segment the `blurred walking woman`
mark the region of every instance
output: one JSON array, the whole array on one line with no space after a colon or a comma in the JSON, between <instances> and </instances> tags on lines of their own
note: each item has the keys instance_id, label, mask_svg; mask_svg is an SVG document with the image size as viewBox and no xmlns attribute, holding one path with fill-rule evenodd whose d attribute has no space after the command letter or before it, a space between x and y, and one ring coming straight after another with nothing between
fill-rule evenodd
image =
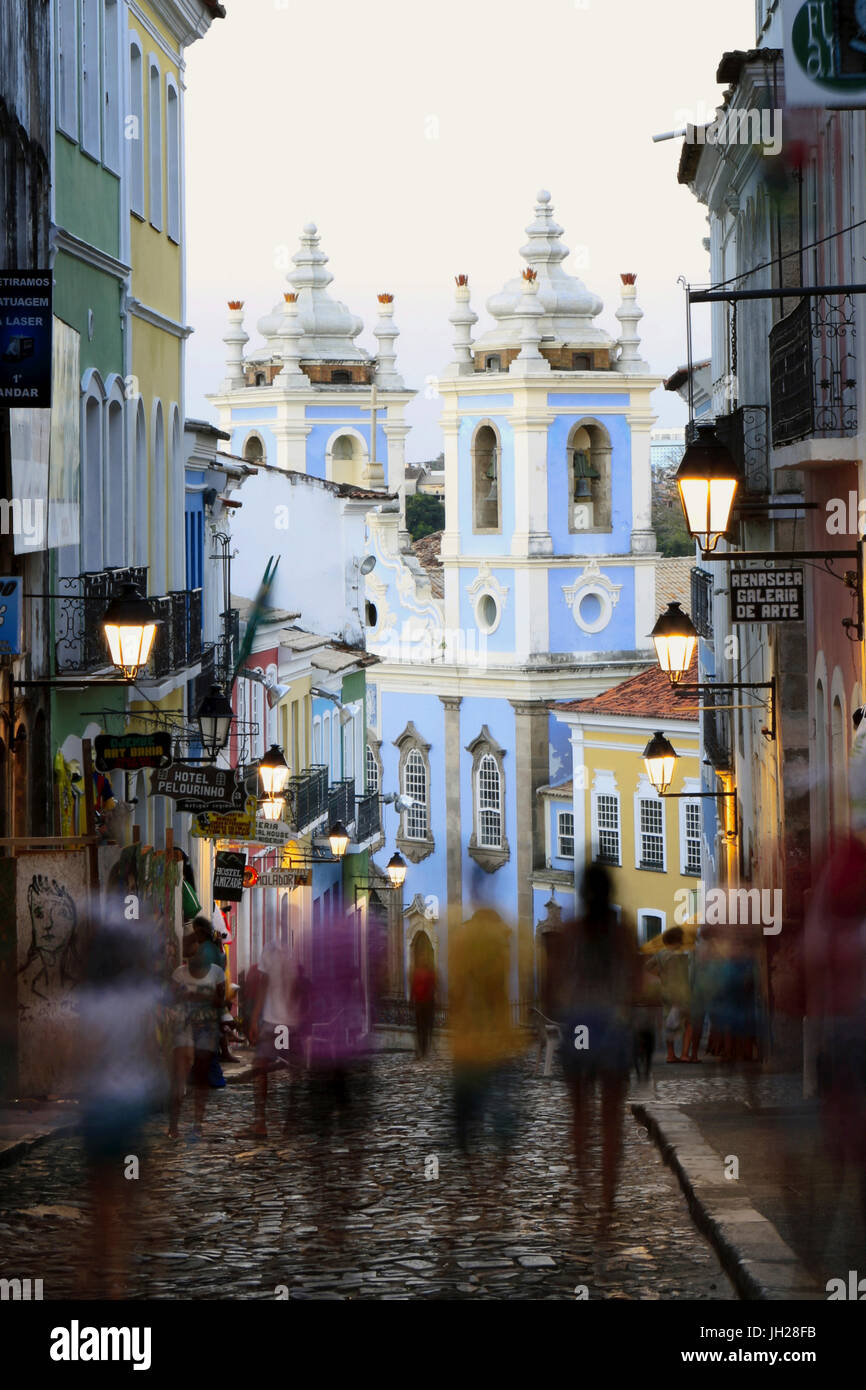
<instances>
[{"instance_id":1,"label":"blurred walking woman","mask_svg":"<svg viewBox=\"0 0 866 1390\"><path fill-rule=\"evenodd\" d=\"M557 1015L563 1031L562 1058L573 1111L573 1139L578 1171L583 1177L592 1133L592 1110L596 1082L601 1092L602 1164L602 1230L607 1226L614 1204L622 1146L622 1121L632 1055L631 1007L638 978L638 958L635 934L619 921L610 904L611 880L601 865L591 865L586 871L582 884L583 916L566 927L558 944L554 983Z\"/></svg>"}]
</instances>

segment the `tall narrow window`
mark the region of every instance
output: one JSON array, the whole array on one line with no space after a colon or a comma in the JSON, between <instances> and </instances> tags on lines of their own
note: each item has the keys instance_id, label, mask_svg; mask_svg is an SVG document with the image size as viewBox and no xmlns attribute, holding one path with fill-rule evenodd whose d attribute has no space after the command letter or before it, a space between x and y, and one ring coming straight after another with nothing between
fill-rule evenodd
<instances>
[{"instance_id":1,"label":"tall narrow window","mask_svg":"<svg viewBox=\"0 0 866 1390\"><path fill-rule=\"evenodd\" d=\"M404 771L403 788L404 794L412 798L413 803L405 813L404 832L408 839L422 840L426 838L428 829L427 808L427 776L425 763L421 753L416 749L412 749L408 755Z\"/></svg>"},{"instance_id":2,"label":"tall narrow window","mask_svg":"<svg viewBox=\"0 0 866 1390\"><path fill-rule=\"evenodd\" d=\"M167 507L166 482L166 451L164 417L161 402L157 401L154 408L151 444L151 494L150 498L151 534L151 550L149 584L152 592L162 594L166 592L166 535L165 522Z\"/></svg>"},{"instance_id":3,"label":"tall narrow window","mask_svg":"<svg viewBox=\"0 0 866 1390\"><path fill-rule=\"evenodd\" d=\"M642 797L639 803L640 808L639 819L640 853L639 868L664 870L664 810L662 800Z\"/></svg>"},{"instance_id":4,"label":"tall narrow window","mask_svg":"<svg viewBox=\"0 0 866 1390\"><path fill-rule=\"evenodd\" d=\"M424 741L411 720L394 744L399 749L398 788L413 803L402 812L397 847L416 864L433 852L435 846L431 833L429 744Z\"/></svg>"},{"instance_id":5,"label":"tall narrow window","mask_svg":"<svg viewBox=\"0 0 866 1390\"><path fill-rule=\"evenodd\" d=\"M163 181L161 87L160 70L155 58L151 56L149 62L148 156L149 160L149 221L156 230L161 230L163 224L162 185Z\"/></svg>"},{"instance_id":6,"label":"tall narrow window","mask_svg":"<svg viewBox=\"0 0 866 1390\"><path fill-rule=\"evenodd\" d=\"M575 844L574 831L575 831L574 816L573 811L557 811L557 854L559 858L574 859Z\"/></svg>"},{"instance_id":7,"label":"tall narrow window","mask_svg":"<svg viewBox=\"0 0 866 1390\"><path fill-rule=\"evenodd\" d=\"M684 806L684 862L683 873L690 875L699 876L701 872L701 810L700 803L696 801L685 801Z\"/></svg>"},{"instance_id":8,"label":"tall narrow window","mask_svg":"<svg viewBox=\"0 0 866 1390\"><path fill-rule=\"evenodd\" d=\"M467 852L486 872L493 873L508 860L510 853L505 832L505 786L504 765L505 751L492 736L488 727L484 725L480 733L465 749L472 755L473 829Z\"/></svg>"},{"instance_id":9,"label":"tall narrow window","mask_svg":"<svg viewBox=\"0 0 866 1390\"><path fill-rule=\"evenodd\" d=\"M620 841L619 799L616 794L602 793L597 796L595 804L596 816L596 832L598 848L597 859L604 864L619 865L621 856Z\"/></svg>"},{"instance_id":10,"label":"tall narrow window","mask_svg":"<svg viewBox=\"0 0 866 1390\"><path fill-rule=\"evenodd\" d=\"M121 566L125 561L125 485L126 477L124 411L122 390L118 377L110 393L107 410L106 427L106 442L103 473L103 522L104 544L103 561L106 567Z\"/></svg>"},{"instance_id":11,"label":"tall narrow window","mask_svg":"<svg viewBox=\"0 0 866 1390\"><path fill-rule=\"evenodd\" d=\"M101 119L102 87L100 73L100 47L99 0L81 0L81 142L83 150L99 159L101 152Z\"/></svg>"},{"instance_id":12,"label":"tall narrow window","mask_svg":"<svg viewBox=\"0 0 866 1390\"><path fill-rule=\"evenodd\" d=\"M497 531L501 529L501 464L498 434L490 425L481 425L476 431L472 446L473 498L473 528L476 532L487 531Z\"/></svg>"},{"instance_id":13,"label":"tall narrow window","mask_svg":"<svg viewBox=\"0 0 866 1390\"><path fill-rule=\"evenodd\" d=\"M489 753L481 758L477 779L479 841L482 848L497 849L501 848L502 835L501 812L500 778L496 761Z\"/></svg>"},{"instance_id":14,"label":"tall narrow window","mask_svg":"<svg viewBox=\"0 0 866 1390\"><path fill-rule=\"evenodd\" d=\"M134 39L130 44L129 57L130 101L130 112L124 124L125 145L128 152L130 187L130 207L133 212L143 218L145 214L144 168L143 64L141 51Z\"/></svg>"},{"instance_id":15,"label":"tall narrow window","mask_svg":"<svg viewBox=\"0 0 866 1390\"><path fill-rule=\"evenodd\" d=\"M368 743L366 746L366 790L368 794L379 791L379 765L373 748Z\"/></svg>"},{"instance_id":16,"label":"tall narrow window","mask_svg":"<svg viewBox=\"0 0 866 1390\"><path fill-rule=\"evenodd\" d=\"M82 512L89 522L81 528L80 545L81 572L96 571L103 569L103 422L104 396L100 381L94 372L83 401L82 437Z\"/></svg>"},{"instance_id":17,"label":"tall narrow window","mask_svg":"<svg viewBox=\"0 0 866 1390\"><path fill-rule=\"evenodd\" d=\"M56 18L57 66L57 118L59 127L74 140L78 141L78 57L77 0L57 0Z\"/></svg>"},{"instance_id":18,"label":"tall narrow window","mask_svg":"<svg viewBox=\"0 0 866 1390\"><path fill-rule=\"evenodd\" d=\"M314 766L320 766L322 762L322 739L321 718L317 715L313 720L312 736L313 740L313 745L312 762Z\"/></svg>"},{"instance_id":19,"label":"tall narrow window","mask_svg":"<svg viewBox=\"0 0 866 1390\"><path fill-rule=\"evenodd\" d=\"M171 79L167 79L166 94L166 171L167 193L167 234L173 240L179 244L181 225L180 146L179 96L177 88Z\"/></svg>"},{"instance_id":20,"label":"tall narrow window","mask_svg":"<svg viewBox=\"0 0 866 1390\"><path fill-rule=\"evenodd\" d=\"M103 27L103 86L104 90L103 115L103 161L115 173L120 173L121 147L120 60L119 0L105 0Z\"/></svg>"},{"instance_id":21,"label":"tall narrow window","mask_svg":"<svg viewBox=\"0 0 866 1390\"><path fill-rule=\"evenodd\" d=\"M611 441L606 429L594 420L574 426L570 434L567 447L568 481L568 523L570 532L611 529Z\"/></svg>"}]
</instances>

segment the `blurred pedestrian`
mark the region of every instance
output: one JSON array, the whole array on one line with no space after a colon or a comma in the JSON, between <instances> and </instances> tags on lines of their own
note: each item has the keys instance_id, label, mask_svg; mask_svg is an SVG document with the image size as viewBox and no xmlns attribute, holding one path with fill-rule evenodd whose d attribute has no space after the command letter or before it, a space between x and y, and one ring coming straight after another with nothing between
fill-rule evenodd
<instances>
[{"instance_id":1,"label":"blurred pedestrian","mask_svg":"<svg viewBox=\"0 0 866 1390\"><path fill-rule=\"evenodd\" d=\"M671 1063L681 1060L676 1055L675 1044L678 1037L685 1034L691 1010L690 967L689 955L685 949L683 929L675 925L662 934L662 949L656 952L649 964L649 969L657 973L661 984L662 1008L666 1042L666 1062Z\"/></svg>"},{"instance_id":2,"label":"blurred pedestrian","mask_svg":"<svg viewBox=\"0 0 866 1390\"><path fill-rule=\"evenodd\" d=\"M638 964L634 1002L632 1012L633 1046L633 1064L637 1079L647 1084L651 1077L652 1063L660 1027L662 1002L659 977L648 968L649 962L641 956Z\"/></svg>"},{"instance_id":3,"label":"blurred pedestrian","mask_svg":"<svg viewBox=\"0 0 866 1390\"><path fill-rule=\"evenodd\" d=\"M212 1068L219 1048L220 1022L225 1000L224 971L199 949L173 973L176 1001L169 1130L169 1137L177 1140L179 1116L187 1081L192 1083L194 1094L194 1123L191 1138L199 1141L203 1136L203 1123L208 1090L212 1082Z\"/></svg>"},{"instance_id":4,"label":"blurred pedestrian","mask_svg":"<svg viewBox=\"0 0 866 1390\"><path fill-rule=\"evenodd\" d=\"M256 1051L253 1067L254 1123L240 1133L243 1138L267 1138L266 1110L269 1073L281 1067L290 1068L291 1033L298 1027L299 1012L295 989L296 970L289 949L276 940L264 948L258 964L259 980L247 1034ZM289 1125L289 1115L287 1111L285 1126Z\"/></svg>"},{"instance_id":5,"label":"blurred pedestrian","mask_svg":"<svg viewBox=\"0 0 866 1390\"><path fill-rule=\"evenodd\" d=\"M436 978L432 967L426 962L420 962L415 969L411 980L410 1000L414 1003L416 1036L416 1057L423 1059L431 1046L435 1013L435 994Z\"/></svg>"},{"instance_id":6,"label":"blurred pedestrian","mask_svg":"<svg viewBox=\"0 0 866 1390\"><path fill-rule=\"evenodd\" d=\"M101 925L94 932L86 955L83 978L77 992L82 1137L89 1172L93 1215L93 1247L85 1273L96 1297L124 1298L130 1233L130 1201L137 1197L138 1183L125 1181L125 1167L131 1158L144 1160L144 1124L164 1096L162 1060L157 1039L156 1021L164 992L151 967L151 943L140 922L124 922L120 925Z\"/></svg>"},{"instance_id":7,"label":"blurred pedestrian","mask_svg":"<svg viewBox=\"0 0 866 1390\"><path fill-rule=\"evenodd\" d=\"M572 1107L572 1137L579 1174L585 1173L591 1137L591 1111L596 1084L600 1085L602 1124L602 1232L607 1227L615 1200L621 1155L623 1114L632 1057L632 1007L638 985L638 960L635 933L611 908L611 878L602 865L589 865L582 882L583 916L564 927L560 957L562 964L558 992L557 1011L563 1034L561 1054Z\"/></svg>"}]
</instances>

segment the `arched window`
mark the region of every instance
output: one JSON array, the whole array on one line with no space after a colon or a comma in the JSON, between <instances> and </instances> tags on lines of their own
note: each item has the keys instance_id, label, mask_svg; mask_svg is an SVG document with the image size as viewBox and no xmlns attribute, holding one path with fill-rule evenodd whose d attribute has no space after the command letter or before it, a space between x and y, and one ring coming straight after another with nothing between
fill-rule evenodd
<instances>
[{"instance_id":1,"label":"arched window","mask_svg":"<svg viewBox=\"0 0 866 1390\"><path fill-rule=\"evenodd\" d=\"M367 794L379 792L381 785L381 772L379 758L374 744L367 742L366 747L366 790Z\"/></svg>"},{"instance_id":2,"label":"arched window","mask_svg":"<svg viewBox=\"0 0 866 1390\"><path fill-rule=\"evenodd\" d=\"M476 781L478 809L479 843L481 848L500 849L502 840L501 795L500 776L496 762L492 755L488 753L481 758Z\"/></svg>"},{"instance_id":3,"label":"arched window","mask_svg":"<svg viewBox=\"0 0 866 1390\"><path fill-rule=\"evenodd\" d=\"M353 434L344 433L337 436L331 443L326 460L326 475L332 482L361 485L365 456L365 448L360 439Z\"/></svg>"},{"instance_id":4,"label":"arched window","mask_svg":"<svg viewBox=\"0 0 866 1390\"><path fill-rule=\"evenodd\" d=\"M322 763L327 765L329 770L329 780L334 781L339 777L339 769L334 769L331 735L331 716L329 711L322 716Z\"/></svg>"},{"instance_id":5,"label":"arched window","mask_svg":"<svg viewBox=\"0 0 866 1390\"><path fill-rule=\"evenodd\" d=\"M88 376L82 402L81 442L81 458L82 467L81 482L82 522L80 529L80 561L82 572L97 571L103 568L103 528L104 392L98 373L92 371Z\"/></svg>"},{"instance_id":6,"label":"arched window","mask_svg":"<svg viewBox=\"0 0 866 1390\"><path fill-rule=\"evenodd\" d=\"M148 482L146 425L143 401L140 396L132 403L135 412L134 441L132 453L132 475L129 493L135 500L137 514L140 519L147 517L148 501ZM131 524L130 535L132 543L131 549L137 565L146 566L149 562L147 543L147 526L140 521L138 525Z\"/></svg>"},{"instance_id":7,"label":"arched window","mask_svg":"<svg viewBox=\"0 0 866 1390\"><path fill-rule=\"evenodd\" d=\"M168 566L166 586L171 589L179 589L184 582L184 546L182 521L184 510L185 486L185 472L182 454L182 434L179 407L173 403L170 415L171 424L168 481L169 502L166 529L168 541Z\"/></svg>"},{"instance_id":8,"label":"arched window","mask_svg":"<svg viewBox=\"0 0 866 1390\"><path fill-rule=\"evenodd\" d=\"M484 424L477 427L472 444L473 505L473 531L478 532L498 532L501 528L501 454L498 435L492 426Z\"/></svg>"},{"instance_id":9,"label":"arched window","mask_svg":"<svg viewBox=\"0 0 866 1390\"><path fill-rule=\"evenodd\" d=\"M592 420L574 425L570 433L567 448L568 506L569 528L571 532L590 531L609 531L611 527L611 446L609 435L603 426Z\"/></svg>"},{"instance_id":10,"label":"arched window","mask_svg":"<svg viewBox=\"0 0 866 1390\"><path fill-rule=\"evenodd\" d=\"M488 727L484 725L480 733L465 749L472 755L473 829L468 848L469 855L487 872L493 873L509 859L510 852L505 832L505 788L504 765L505 751L492 736Z\"/></svg>"},{"instance_id":11,"label":"arched window","mask_svg":"<svg viewBox=\"0 0 866 1390\"><path fill-rule=\"evenodd\" d=\"M397 847L413 862L418 863L434 851L435 845L431 831L429 746L410 721L395 743L399 751L398 784L400 792L411 798L413 804L401 813L400 831L397 837Z\"/></svg>"},{"instance_id":12,"label":"arched window","mask_svg":"<svg viewBox=\"0 0 866 1390\"><path fill-rule=\"evenodd\" d=\"M258 464L264 462L265 458L265 450L263 442L261 438L258 434L251 434L247 439L243 447L243 458L248 462L252 464Z\"/></svg>"},{"instance_id":13,"label":"arched window","mask_svg":"<svg viewBox=\"0 0 866 1390\"><path fill-rule=\"evenodd\" d=\"M116 378L110 390L106 414L105 446L103 476L103 503L102 526L104 539L103 550L103 562L106 567L119 567L126 561L125 536L126 506L125 494L127 470L125 451L124 404L123 390L119 378Z\"/></svg>"},{"instance_id":14,"label":"arched window","mask_svg":"<svg viewBox=\"0 0 866 1390\"><path fill-rule=\"evenodd\" d=\"M121 87L120 80L121 28L119 0L105 0L103 27L103 76L104 98L103 137L103 162L115 173L120 173L121 145Z\"/></svg>"},{"instance_id":15,"label":"arched window","mask_svg":"<svg viewBox=\"0 0 866 1390\"><path fill-rule=\"evenodd\" d=\"M167 230L168 236L178 244L180 240L181 202L180 173L180 127L178 90L172 78L168 77L166 81L166 154Z\"/></svg>"},{"instance_id":16,"label":"arched window","mask_svg":"<svg viewBox=\"0 0 866 1390\"><path fill-rule=\"evenodd\" d=\"M427 768L421 752L417 749L412 749L407 756L403 773L403 793L413 799L413 804L404 813L404 833L409 839L422 840L426 838L428 829L427 802Z\"/></svg>"},{"instance_id":17,"label":"arched window","mask_svg":"<svg viewBox=\"0 0 866 1390\"><path fill-rule=\"evenodd\" d=\"M489 372L499 372L501 369L501 358L500 354L487 354L485 361L485 370Z\"/></svg>"},{"instance_id":18,"label":"arched window","mask_svg":"<svg viewBox=\"0 0 866 1390\"><path fill-rule=\"evenodd\" d=\"M167 504L166 491L166 452L163 410L161 402L157 401L154 407L151 446L151 486L150 505L151 571L148 584L152 593L161 594L165 592L166 548L166 530L165 525Z\"/></svg>"},{"instance_id":19,"label":"arched window","mask_svg":"<svg viewBox=\"0 0 866 1390\"><path fill-rule=\"evenodd\" d=\"M258 387L267 385L266 373L262 371L257 371L255 374L255 385Z\"/></svg>"},{"instance_id":20,"label":"arched window","mask_svg":"<svg viewBox=\"0 0 866 1390\"><path fill-rule=\"evenodd\" d=\"M148 135L149 179L149 220L154 229L161 230L163 225L163 193L162 134L161 79L160 70L156 56L151 53L148 65L149 79Z\"/></svg>"},{"instance_id":21,"label":"arched window","mask_svg":"<svg viewBox=\"0 0 866 1390\"><path fill-rule=\"evenodd\" d=\"M335 369L331 371L331 384L352 384L352 375L349 370L341 369Z\"/></svg>"},{"instance_id":22,"label":"arched window","mask_svg":"<svg viewBox=\"0 0 866 1390\"><path fill-rule=\"evenodd\" d=\"M145 217L144 171L144 128L143 73L142 53L137 41L133 37L130 41L129 60L130 94L130 112L125 126L126 144L128 150L130 183L130 210L141 218Z\"/></svg>"}]
</instances>

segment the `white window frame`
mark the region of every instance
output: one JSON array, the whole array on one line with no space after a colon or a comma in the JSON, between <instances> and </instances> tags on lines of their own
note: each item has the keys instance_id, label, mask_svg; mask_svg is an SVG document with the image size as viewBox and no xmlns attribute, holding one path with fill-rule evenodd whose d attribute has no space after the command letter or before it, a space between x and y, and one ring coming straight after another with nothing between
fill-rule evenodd
<instances>
[{"instance_id":1,"label":"white window frame","mask_svg":"<svg viewBox=\"0 0 866 1390\"><path fill-rule=\"evenodd\" d=\"M312 755L312 765L322 765L322 721L321 716L315 715L312 721L312 740L313 744Z\"/></svg>"},{"instance_id":2,"label":"white window frame","mask_svg":"<svg viewBox=\"0 0 866 1390\"><path fill-rule=\"evenodd\" d=\"M99 373L92 369L86 373L82 383L80 432L81 480L81 510L88 523L81 527L79 550L81 572L98 571L104 568L103 503L105 458L106 408L106 392Z\"/></svg>"},{"instance_id":3,"label":"white window frame","mask_svg":"<svg viewBox=\"0 0 866 1390\"><path fill-rule=\"evenodd\" d=\"M365 745L365 790L367 794L380 792L380 779L379 762L372 744L368 741Z\"/></svg>"},{"instance_id":4,"label":"white window frame","mask_svg":"<svg viewBox=\"0 0 866 1390\"><path fill-rule=\"evenodd\" d=\"M103 98L103 90L101 72L101 53L100 12L102 7L99 0L81 0L81 96L80 101L81 149L96 159L101 159L101 110Z\"/></svg>"},{"instance_id":5,"label":"white window frame","mask_svg":"<svg viewBox=\"0 0 866 1390\"><path fill-rule=\"evenodd\" d=\"M613 867L621 867L623 860L623 845L621 800L614 773L606 770L597 770L594 775L591 793L591 839L592 861L598 860L600 848L601 828L599 824L599 797L606 796L614 798L616 806L616 828L618 851L616 861L603 861Z\"/></svg>"},{"instance_id":6,"label":"white window frame","mask_svg":"<svg viewBox=\"0 0 866 1390\"><path fill-rule=\"evenodd\" d=\"M555 807L556 825L556 857L562 859L573 860L575 856L575 820L573 805L568 807ZM571 822L571 833L564 833L562 829L562 817L569 817ZM572 849L570 854L564 853L562 847L563 838L571 839Z\"/></svg>"},{"instance_id":7,"label":"white window frame","mask_svg":"<svg viewBox=\"0 0 866 1390\"><path fill-rule=\"evenodd\" d=\"M667 844L665 803L655 790L648 778L642 776L634 800L635 856L635 868L650 872L667 872ZM658 866L648 866L643 863L641 851L642 846L641 805L642 801L656 802L660 805L661 811L662 863Z\"/></svg>"},{"instance_id":8,"label":"white window frame","mask_svg":"<svg viewBox=\"0 0 866 1390\"><path fill-rule=\"evenodd\" d=\"M166 163L166 231L169 238L179 245L181 238L181 158L180 135L180 92L172 74L167 74L165 87Z\"/></svg>"},{"instance_id":9,"label":"white window frame","mask_svg":"<svg viewBox=\"0 0 866 1390\"><path fill-rule=\"evenodd\" d=\"M700 878L701 870L702 847L703 835L703 818L701 812L701 800L684 798L679 802L680 869L681 875ZM688 852L687 815L689 806L695 808L698 814L698 833L697 840L698 844L699 862L697 870L693 870L688 867ZM688 792L693 792L699 789L697 785L690 785L688 781L683 789Z\"/></svg>"},{"instance_id":10,"label":"white window frame","mask_svg":"<svg viewBox=\"0 0 866 1390\"><path fill-rule=\"evenodd\" d=\"M663 934L666 929L666 912L661 908L652 908L638 909L636 916L637 922L638 945L644 945L647 940L645 925L645 919L648 917L656 917L661 919L661 930L659 935Z\"/></svg>"},{"instance_id":11,"label":"white window frame","mask_svg":"<svg viewBox=\"0 0 866 1390\"><path fill-rule=\"evenodd\" d=\"M121 70L121 23L120 0L104 0L103 45L103 164L113 172L120 175L122 163L121 148Z\"/></svg>"},{"instance_id":12,"label":"white window frame","mask_svg":"<svg viewBox=\"0 0 866 1390\"><path fill-rule=\"evenodd\" d=\"M147 60L148 122L148 193L149 197L148 220L155 230L163 231L163 158L162 76L157 54L150 53Z\"/></svg>"},{"instance_id":13,"label":"white window frame","mask_svg":"<svg viewBox=\"0 0 866 1390\"><path fill-rule=\"evenodd\" d=\"M128 469L126 454L127 440L124 382L116 375L107 385L107 397L104 413L104 430L102 482L103 537L102 553L105 567L120 567L125 563L127 554L125 539L127 508L126 488Z\"/></svg>"},{"instance_id":14,"label":"white window frame","mask_svg":"<svg viewBox=\"0 0 866 1390\"><path fill-rule=\"evenodd\" d=\"M477 842L479 849L502 850L504 835L504 813L502 783L502 777L498 761L491 751L481 754L476 772L475 779ZM496 808L482 805L482 773L488 763L492 764L496 782ZM483 834L483 817L485 812L498 816L499 834L495 842L486 840Z\"/></svg>"},{"instance_id":15,"label":"white window frame","mask_svg":"<svg viewBox=\"0 0 866 1390\"><path fill-rule=\"evenodd\" d=\"M401 777L403 794L412 796L416 804L403 812L402 819L401 834L405 839L422 843L430 839L430 772L428 759L420 748L413 746L407 751ZM408 785L410 766L416 767L416 760L420 767L424 782L424 799L418 797L410 790ZM410 822L423 814L423 834L410 833Z\"/></svg>"},{"instance_id":16,"label":"white window frame","mask_svg":"<svg viewBox=\"0 0 866 1390\"><path fill-rule=\"evenodd\" d=\"M137 124L137 134L135 139L131 139L125 126L124 133L125 143L128 151L129 171L130 211L143 220L146 214L145 194L144 121L144 87L145 69L144 54L136 36L131 33L128 52L129 90L129 119L134 119ZM136 68L139 77L136 82Z\"/></svg>"},{"instance_id":17,"label":"white window frame","mask_svg":"<svg viewBox=\"0 0 866 1390\"><path fill-rule=\"evenodd\" d=\"M57 93L57 124L59 129L77 143L79 137L78 122L79 45L78 24L78 0L57 0L56 19L56 34L57 56L56 71Z\"/></svg>"}]
</instances>

